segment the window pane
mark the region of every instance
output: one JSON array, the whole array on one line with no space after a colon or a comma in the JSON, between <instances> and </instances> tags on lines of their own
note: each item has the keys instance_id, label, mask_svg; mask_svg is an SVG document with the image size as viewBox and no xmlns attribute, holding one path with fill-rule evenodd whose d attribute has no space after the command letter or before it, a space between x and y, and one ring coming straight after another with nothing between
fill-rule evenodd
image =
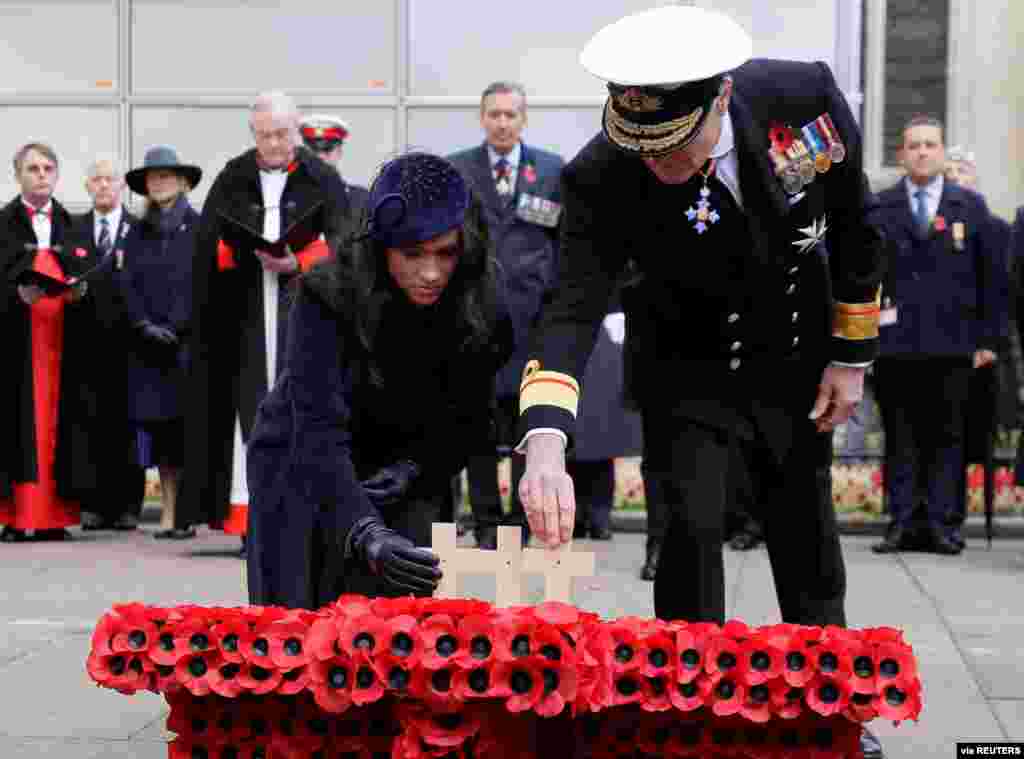
<instances>
[{"instance_id":1,"label":"window pane","mask_svg":"<svg viewBox=\"0 0 1024 759\"><path fill-rule=\"evenodd\" d=\"M903 125L916 114L930 114L944 121L947 113L947 72L948 54L949 0L888 0L886 13L884 147L884 161L888 164L895 163L897 151L901 143Z\"/></svg>"}]
</instances>

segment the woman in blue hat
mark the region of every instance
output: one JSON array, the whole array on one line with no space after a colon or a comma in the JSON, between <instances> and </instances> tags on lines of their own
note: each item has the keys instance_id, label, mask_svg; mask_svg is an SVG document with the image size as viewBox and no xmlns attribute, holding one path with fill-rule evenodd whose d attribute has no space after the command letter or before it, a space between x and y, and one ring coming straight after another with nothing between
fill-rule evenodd
<instances>
[{"instance_id":1,"label":"woman in blue hat","mask_svg":"<svg viewBox=\"0 0 1024 759\"><path fill-rule=\"evenodd\" d=\"M433 522L439 521L453 475L462 470L469 454L494 448L491 403L494 375L513 352L511 323L500 297L479 206L456 169L444 159L426 153L411 153L386 164L372 187L365 224L347 247L302 278L290 318L284 370L260 407L248 451L250 497L248 575L250 603L314 609L335 600L342 592L380 595L430 594L441 577L436 556L428 550Z\"/></svg>"}]
</instances>

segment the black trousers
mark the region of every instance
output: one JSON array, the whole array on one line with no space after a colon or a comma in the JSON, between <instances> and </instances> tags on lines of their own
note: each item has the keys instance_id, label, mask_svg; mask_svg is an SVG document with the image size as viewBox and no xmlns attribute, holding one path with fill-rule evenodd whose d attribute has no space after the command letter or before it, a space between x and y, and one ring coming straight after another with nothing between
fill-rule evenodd
<instances>
[{"instance_id":1,"label":"black trousers","mask_svg":"<svg viewBox=\"0 0 1024 759\"><path fill-rule=\"evenodd\" d=\"M730 456L737 449L750 473L756 513L763 526L783 622L813 625L845 625L844 603L846 587L845 570L832 500L830 466L821 453L823 441L810 425L794 434L793 445L782 461L762 443L736 439L729 434L686 419L662 417L645 419L645 448L658 451L657 459L648 466L648 478L658 479L668 513L666 534L654 587L655 614L659 619L723 622L725 617L723 545L729 488Z\"/></svg>"},{"instance_id":2,"label":"black trousers","mask_svg":"<svg viewBox=\"0 0 1024 759\"><path fill-rule=\"evenodd\" d=\"M97 514L104 522L111 523L128 514L140 518L145 497L146 471L138 463L138 452L135 427L126 423L117 435L110 434L107 442L108 448L98 467L97 476L97 489L83 504L83 510Z\"/></svg>"},{"instance_id":3,"label":"black trousers","mask_svg":"<svg viewBox=\"0 0 1024 759\"><path fill-rule=\"evenodd\" d=\"M967 358L923 358L915 359L881 358L874 367L876 393L885 434L885 496L893 527L907 528L914 514L917 492L924 490L927 526L941 533L949 514L956 511L961 501L959 492L964 486L964 414L972 368Z\"/></svg>"},{"instance_id":4,"label":"black trousers","mask_svg":"<svg viewBox=\"0 0 1024 759\"><path fill-rule=\"evenodd\" d=\"M511 458L510 511L507 518L503 515L502 500L498 481L497 468L500 458L496 453L470 456L467 467L467 475L470 503L476 526L493 526L501 524L520 525L529 530L526 515L518 494L518 484L525 469L525 456L513 454ZM497 405L497 420L501 442L505 445L512 446L518 419L518 397L498 398Z\"/></svg>"},{"instance_id":5,"label":"black trousers","mask_svg":"<svg viewBox=\"0 0 1024 759\"><path fill-rule=\"evenodd\" d=\"M576 522L593 530L606 529L610 527L611 515L614 503L615 485L615 475L614 460L580 461L569 459L566 463L566 469L573 481L577 507Z\"/></svg>"}]
</instances>

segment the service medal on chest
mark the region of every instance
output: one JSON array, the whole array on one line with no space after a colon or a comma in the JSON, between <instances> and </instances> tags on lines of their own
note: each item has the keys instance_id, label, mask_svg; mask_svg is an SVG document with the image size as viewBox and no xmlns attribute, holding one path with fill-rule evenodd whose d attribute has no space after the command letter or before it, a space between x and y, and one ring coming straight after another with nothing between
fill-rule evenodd
<instances>
[{"instance_id":1,"label":"service medal on chest","mask_svg":"<svg viewBox=\"0 0 1024 759\"><path fill-rule=\"evenodd\" d=\"M719 213L710 204L708 198L710 191L707 187L703 187L700 191L701 199L696 203L696 207L691 206L686 212L687 220L694 222L694 227L698 234L702 234L708 229L711 224L717 223L720 217Z\"/></svg>"}]
</instances>

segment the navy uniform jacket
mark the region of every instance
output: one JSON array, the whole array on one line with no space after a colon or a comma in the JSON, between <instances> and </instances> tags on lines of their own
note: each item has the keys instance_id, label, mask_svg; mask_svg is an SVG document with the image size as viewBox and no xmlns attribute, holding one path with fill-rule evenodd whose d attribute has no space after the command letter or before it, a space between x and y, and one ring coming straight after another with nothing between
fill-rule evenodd
<instances>
[{"instance_id":1,"label":"navy uniform jacket","mask_svg":"<svg viewBox=\"0 0 1024 759\"><path fill-rule=\"evenodd\" d=\"M901 182L879 193L871 219L881 230L886 239L890 260L882 304L894 304L897 310L897 322L880 328L880 349L882 357L968 357L976 350L986 348L999 353L1004 352L1008 334L1008 278L1005 251L983 197L969 190L945 181L936 217L942 217L945 229L936 228L935 221L928 235L918 233L905 184ZM962 244L956 241L962 232Z\"/></svg>"},{"instance_id":2,"label":"navy uniform jacket","mask_svg":"<svg viewBox=\"0 0 1024 759\"><path fill-rule=\"evenodd\" d=\"M496 383L496 396L513 397L518 394L520 377L527 358L528 335L536 322L544 293L553 286L558 258L558 228L545 226L518 217L517 208L524 193L556 202L560 201L559 180L564 161L555 154L522 144L515 190L510 200L503 200L497 192L486 143L476 147L452 155L447 158L460 170L483 204L485 219L503 283L507 304L513 320L518 349L499 374Z\"/></svg>"},{"instance_id":3,"label":"navy uniform jacket","mask_svg":"<svg viewBox=\"0 0 1024 759\"><path fill-rule=\"evenodd\" d=\"M863 182L861 140L854 118L827 65L754 59L733 72L734 89L730 104L744 210L741 218L724 219L699 237L683 211L698 200L696 184L686 189L660 183L638 158L621 153L599 133L563 171L563 234L558 284L544 310L521 389L522 429L557 428L574 438L578 384L617 279L631 258L638 274L622 292L631 391L645 412L674 414L742 435L750 433L750 417L776 453L790 445L795 419L807 419L824 366L830 361L871 362L877 351L877 298L883 267L879 235L864 221L868 196ZM773 172L769 151L769 130L774 121L800 127L829 112L848 152L845 160L816 177L802 196L788 197ZM800 230L825 217L828 244L802 254L794 243L805 237Z\"/></svg>"}]
</instances>

